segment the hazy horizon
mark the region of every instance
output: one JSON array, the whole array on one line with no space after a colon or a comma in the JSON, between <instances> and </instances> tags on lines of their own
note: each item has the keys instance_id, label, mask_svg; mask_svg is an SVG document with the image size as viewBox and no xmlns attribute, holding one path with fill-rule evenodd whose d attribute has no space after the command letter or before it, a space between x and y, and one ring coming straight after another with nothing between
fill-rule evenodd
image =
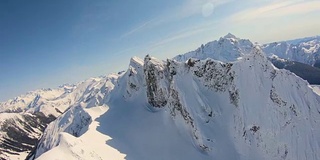
<instances>
[{"instance_id":1,"label":"hazy horizon","mask_svg":"<svg viewBox=\"0 0 320 160\"><path fill-rule=\"evenodd\" d=\"M285 0L257 1L245 0L240 3L234 0L189 0L167 1L139 1L141 3L121 1L65 1L61 0L53 1L45 1L36 0L27 2L9 1L0 1L0 8L0 102L7 100L36 89L45 88L54 88L65 83L75 83L85 79L127 69L130 57L137 56L143 58L146 53L163 60L195 49L201 45L225 35L231 33L241 38L249 39L255 42L263 43L301 38L319 35L320 23L317 18L320 13L320 1L312 0Z\"/></svg>"}]
</instances>

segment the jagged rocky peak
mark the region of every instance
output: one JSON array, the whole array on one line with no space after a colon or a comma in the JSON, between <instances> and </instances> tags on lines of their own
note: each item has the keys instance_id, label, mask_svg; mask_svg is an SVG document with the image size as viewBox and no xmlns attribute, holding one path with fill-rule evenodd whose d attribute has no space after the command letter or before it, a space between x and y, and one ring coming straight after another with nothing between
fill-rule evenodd
<instances>
[{"instance_id":1,"label":"jagged rocky peak","mask_svg":"<svg viewBox=\"0 0 320 160\"><path fill-rule=\"evenodd\" d=\"M144 60L144 71L145 79L147 87L147 92L148 102L153 106L157 108L159 108L163 107L167 104L168 90L169 83L167 78L167 72L165 64L163 62L156 59L148 55L147 55Z\"/></svg>"},{"instance_id":2,"label":"jagged rocky peak","mask_svg":"<svg viewBox=\"0 0 320 160\"><path fill-rule=\"evenodd\" d=\"M244 45L248 45L252 47L253 47L253 43L248 39L245 39L238 37L231 33L228 33L228 34L222 37L220 37L219 41L225 41L235 45L237 45L238 42L241 45L239 46Z\"/></svg>"},{"instance_id":3,"label":"jagged rocky peak","mask_svg":"<svg viewBox=\"0 0 320 160\"><path fill-rule=\"evenodd\" d=\"M235 77L235 73L232 68L234 62L223 63L223 62L211 59L200 60L196 58L190 58L185 62L180 62L173 60L161 61L147 55L145 58L144 67L144 71L147 88L147 94L149 103L154 107L159 108L164 107L167 103L170 96L175 95L172 86L175 82L174 81L174 76L179 73L180 74L190 74L199 80L205 86L216 91L229 91L231 103L237 106L237 98L238 92L235 88L227 89L233 85L233 81ZM262 51L260 46L253 46L251 53L239 58L237 62L242 59L246 61L250 61L251 65L257 65L262 66L266 71L266 67L271 65L267 58Z\"/></svg>"},{"instance_id":4,"label":"jagged rocky peak","mask_svg":"<svg viewBox=\"0 0 320 160\"><path fill-rule=\"evenodd\" d=\"M141 59L137 57L132 57L130 60L130 62L129 67L127 72L129 77L131 77L135 75L143 73L143 67L144 61Z\"/></svg>"},{"instance_id":5,"label":"jagged rocky peak","mask_svg":"<svg viewBox=\"0 0 320 160\"><path fill-rule=\"evenodd\" d=\"M192 91L193 87L198 85L214 92L225 94L228 98L226 99L230 106L238 106L239 100L239 92L234 83L235 73L232 69L233 63L225 63L211 59L201 60L193 58L188 59L186 62L178 62L174 60L161 61L149 56L146 56L144 65L145 71L145 77L147 85L146 91L149 104L156 109L162 108L168 110L171 116L178 121L177 124L182 123L185 128L185 131L190 132L191 139L196 146L196 147L205 152L209 152L212 148L208 143L205 137L202 136L200 126L197 125L200 123L209 123L209 118L213 116L213 112L208 105L201 102L195 106L189 106L194 103L194 99L188 96L186 97L185 93ZM202 121L196 121L198 114L194 111L201 113L200 117L207 117ZM202 98L196 97L197 101ZM185 88L181 88L181 84ZM191 101L186 100L191 98Z\"/></svg>"},{"instance_id":6,"label":"jagged rocky peak","mask_svg":"<svg viewBox=\"0 0 320 160\"><path fill-rule=\"evenodd\" d=\"M252 49L254 45L250 40L246 39L241 39L231 34L229 34L223 37L222 37L218 40L213 41L199 47L197 50L193 51L174 57L175 60L183 62L191 58L203 59L210 58L224 62L232 62L237 60L238 58L243 56L243 55L251 53Z\"/></svg>"},{"instance_id":7,"label":"jagged rocky peak","mask_svg":"<svg viewBox=\"0 0 320 160\"><path fill-rule=\"evenodd\" d=\"M228 33L228 34L223 37L223 38L228 39L232 38L233 39L241 39L239 38L234 35L230 33Z\"/></svg>"},{"instance_id":8,"label":"jagged rocky peak","mask_svg":"<svg viewBox=\"0 0 320 160\"><path fill-rule=\"evenodd\" d=\"M127 77L126 86L126 92L124 95L125 98L129 98L131 97L144 86L143 66L144 62L143 60L137 57L131 57L129 67L126 73Z\"/></svg>"},{"instance_id":9,"label":"jagged rocky peak","mask_svg":"<svg viewBox=\"0 0 320 160\"><path fill-rule=\"evenodd\" d=\"M254 57L262 60L266 63L268 63L267 60L267 56L266 56L261 48L261 46L257 45L256 44L253 48L253 49L251 53L253 56Z\"/></svg>"},{"instance_id":10,"label":"jagged rocky peak","mask_svg":"<svg viewBox=\"0 0 320 160\"><path fill-rule=\"evenodd\" d=\"M131 58L130 61L130 65L129 63L130 66L138 68L139 67L143 66L143 62L144 64L143 60L138 57L135 56Z\"/></svg>"},{"instance_id":11,"label":"jagged rocky peak","mask_svg":"<svg viewBox=\"0 0 320 160\"><path fill-rule=\"evenodd\" d=\"M250 41L237 38L230 34L216 41L210 42L196 50L176 58L163 61L147 55L143 60L137 57L132 57L127 71L119 74L96 79L91 79L77 85L69 96L73 97L67 109L53 122L48 126L39 142L29 156L30 160L36 157L45 159L49 155L65 154L71 157L89 159L94 156L98 159L106 159L113 156L111 150L126 154L126 159L219 159L274 159L278 160L293 159L308 159L315 160L320 158L319 134L320 110L319 105L320 97L313 92L307 82L288 71L275 68L267 58L259 46L254 46ZM67 97L64 92L59 98ZM28 145L28 152L33 145ZM107 136L111 139L102 139ZM93 144L88 142L94 140Z\"/></svg>"}]
</instances>

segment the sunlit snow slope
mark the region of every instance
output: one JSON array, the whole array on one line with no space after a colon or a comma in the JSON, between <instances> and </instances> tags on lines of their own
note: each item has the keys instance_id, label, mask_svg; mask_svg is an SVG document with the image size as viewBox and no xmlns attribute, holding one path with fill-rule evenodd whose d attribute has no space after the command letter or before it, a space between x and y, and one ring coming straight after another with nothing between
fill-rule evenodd
<instances>
[{"instance_id":1,"label":"sunlit snow slope","mask_svg":"<svg viewBox=\"0 0 320 160\"><path fill-rule=\"evenodd\" d=\"M47 127L35 150L29 155L30 159L126 159L134 160L147 159L228 159L251 160L262 159L271 160L293 159L312 160L320 159L320 107L320 97L314 92L309 84L289 71L276 69L267 59L258 46L254 46L246 41L242 43L249 43L246 48L235 47L226 55L220 55L219 61L211 59L184 59L185 56L180 56L181 63L174 60L163 61L147 56L142 60L135 57L131 59L128 70L120 75L112 75L92 83L95 87L90 92L95 93L84 101L71 107ZM236 51L242 57L228 55ZM224 38L234 38L231 34ZM208 52L215 49L208 49Z\"/></svg>"},{"instance_id":2,"label":"sunlit snow slope","mask_svg":"<svg viewBox=\"0 0 320 160\"><path fill-rule=\"evenodd\" d=\"M24 159L31 151L38 142L44 130L48 124L62 114L66 110L74 105L84 102L88 105L98 105L97 100L90 97L95 97L98 99L103 99L106 94L104 89L100 87L105 77L99 78L92 78L74 85L63 85L56 89L43 89L34 91L7 101L7 102L0 103L0 159Z\"/></svg>"}]
</instances>

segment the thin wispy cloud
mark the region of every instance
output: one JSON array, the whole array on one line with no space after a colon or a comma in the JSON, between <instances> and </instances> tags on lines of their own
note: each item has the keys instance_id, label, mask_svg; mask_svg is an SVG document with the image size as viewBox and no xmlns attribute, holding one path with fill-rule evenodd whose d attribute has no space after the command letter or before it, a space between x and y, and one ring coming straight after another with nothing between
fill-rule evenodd
<instances>
[{"instance_id":1,"label":"thin wispy cloud","mask_svg":"<svg viewBox=\"0 0 320 160\"><path fill-rule=\"evenodd\" d=\"M155 49L159 47L164 47L169 43L187 38L193 37L195 35L199 35L208 31L213 30L218 26L223 25L222 23L218 23L214 21L213 22L209 22L204 24L199 24L192 27L189 27L180 31L173 33L167 36L163 39L154 43L150 44L151 47L150 48L151 50ZM214 27L215 25L216 27Z\"/></svg>"},{"instance_id":2,"label":"thin wispy cloud","mask_svg":"<svg viewBox=\"0 0 320 160\"><path fill-rule=\"evenodd\" d=\"M181 39L193 36L193 35L203 32L207 30L207 28L197 28L199 29L195 29L189 30L184 32L176 33L162 40L151 45L151 47L152 49L163 46L168 43Z\"/></svg>"},{"instance_id":3,"label":"thin wispy cloud","mask_svg":"<svg viewBox=\"0 0 320 160\"><path fill-rule=\"evenodd\" d=\"M121 38L125 38L130 36L136 33L155 27L166 24L166 23L175 22L196 15L201 15L205 17L208 16L213 13L215 8L219 6L227 3L234 0L186 0L184 4L178 7L174 8L169 11L165 12L164 13L153 18L138 25L122 35ZM213 7L208 7L208 6L212 6Z\"/></svg>"},{"instance_id":4,"label":"thin wispy cloud","mask_svg":"<svg viewBox=\"0 0 320 160\"><path fill-rule=\"evenodd\" d=\"M143 23L138 25L132 29L125 33L121 36L121 39L127 37L140 31L144 29L153 25L154 25L155 19L151 19L151 20L144 22Z\"/></svg>"},{"instance_id":5,"label":"thin wispy cloud","mask_svg":"<svg viewBox=\"0 0 320 160\"><path fill-rule=\"evenodd\" d=\"M286 0L282 1L278 1L270 3L261 7L256 8L258 7L249 8L243 11L236 13L228 19L234 22L240 22L247 21L264 18L273 18L273 17L277 18L287 16L303 14L309 13L315 11L320 11L320 1L315 1L295 0Z\"/></svg>"}]
</instances>

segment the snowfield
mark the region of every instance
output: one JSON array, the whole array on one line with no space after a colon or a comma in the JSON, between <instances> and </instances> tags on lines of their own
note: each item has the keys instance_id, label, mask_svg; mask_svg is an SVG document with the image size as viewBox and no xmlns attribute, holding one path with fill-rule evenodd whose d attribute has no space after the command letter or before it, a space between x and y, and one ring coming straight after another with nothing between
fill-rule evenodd
<instances>
[{"instance_id":1,"label":"snowfield","mask_svg":"<svg viewBox=\"0 0 320 160\"><path fill-rule=\"evenodd\" d=\"M110 88L109 97L104 106L92 106L84 105L77 111L82 113L70 115L79 116L84 113L90 115L92 122L81 126L76 117L70 118L67 125L76 128L71 130L66 127L52 124L65 124L65 119L61 122L59 118L47 128L38 146L34 158L43 159L60 158L56 155L62 155L61 159L67 157L71 159L190 159L237 159L241 160L270 159L320 159L319 149L320 137L319 123L320 119L319 108L320 97L312 90L307 82L288 71L276 69L266 58L259 47L254 47L251 53L232 63L225 63L209 59L202 60L192 59L185 62L179 62L171 60L161 61L147 55L143 62L137 58L132 58L128 71L119 76L111 85L105 87ZM67 111L62 116L70 117ZM86 129L77 129L78 126Z\"/></svg>"},{"instance_id":2,"label":"snowfield","mask_svg":"<svg viewBox=\"0 0 320 160\"><path fill-rule=\"evenodd\" d=\"M62 132L58 134L59 140L59 145L51 149L50 152L46 152L36 159L42 160L55 159L66 159L70 160L89 159L124 159L125 155L120 153L119 151L105 144L112 138L97 131L98 126L100 125L98 121L93 121L89 126L87 131L80 137L74 137L68 133ZM91 115L92 119L95 119L106 112L109 108L106 106L99 106L91 108L85 110ZM109 155L105 156L101 157L101 155Z\"/></svg>"},{"instance_id":3,"label":"snowfield","mask_svg":"<svg viewBox=\"0 0 320 160\"><path fill-rule=\"evenodd\" d=\"M248 40L243 40L229 34L217 41L211 42L194 51L163 61L147 55L143 60L137 57L131 58L127 71L98 78L93 78L72 86L58 94L44 99L38 98L37 102L42 101L44 105L36 103L27 109L20 107L22 111L32 114L37 107L47 115L51 114L56 116L55 120L48 124L44 132L33 150L29 152L27 159L49 160L80 159L86 160L117 159L139 160L144 159L160 160L167 159L199 159L203 160L222 159L245 160L288 160L292 159L311 160L320 160L320 99L318 86L310 86L307 81L284 69L277 69L267 58L260 47L253 44ZM51 109L48 104L61 104L61 112Z\"/></svg>"}]
</instances>

